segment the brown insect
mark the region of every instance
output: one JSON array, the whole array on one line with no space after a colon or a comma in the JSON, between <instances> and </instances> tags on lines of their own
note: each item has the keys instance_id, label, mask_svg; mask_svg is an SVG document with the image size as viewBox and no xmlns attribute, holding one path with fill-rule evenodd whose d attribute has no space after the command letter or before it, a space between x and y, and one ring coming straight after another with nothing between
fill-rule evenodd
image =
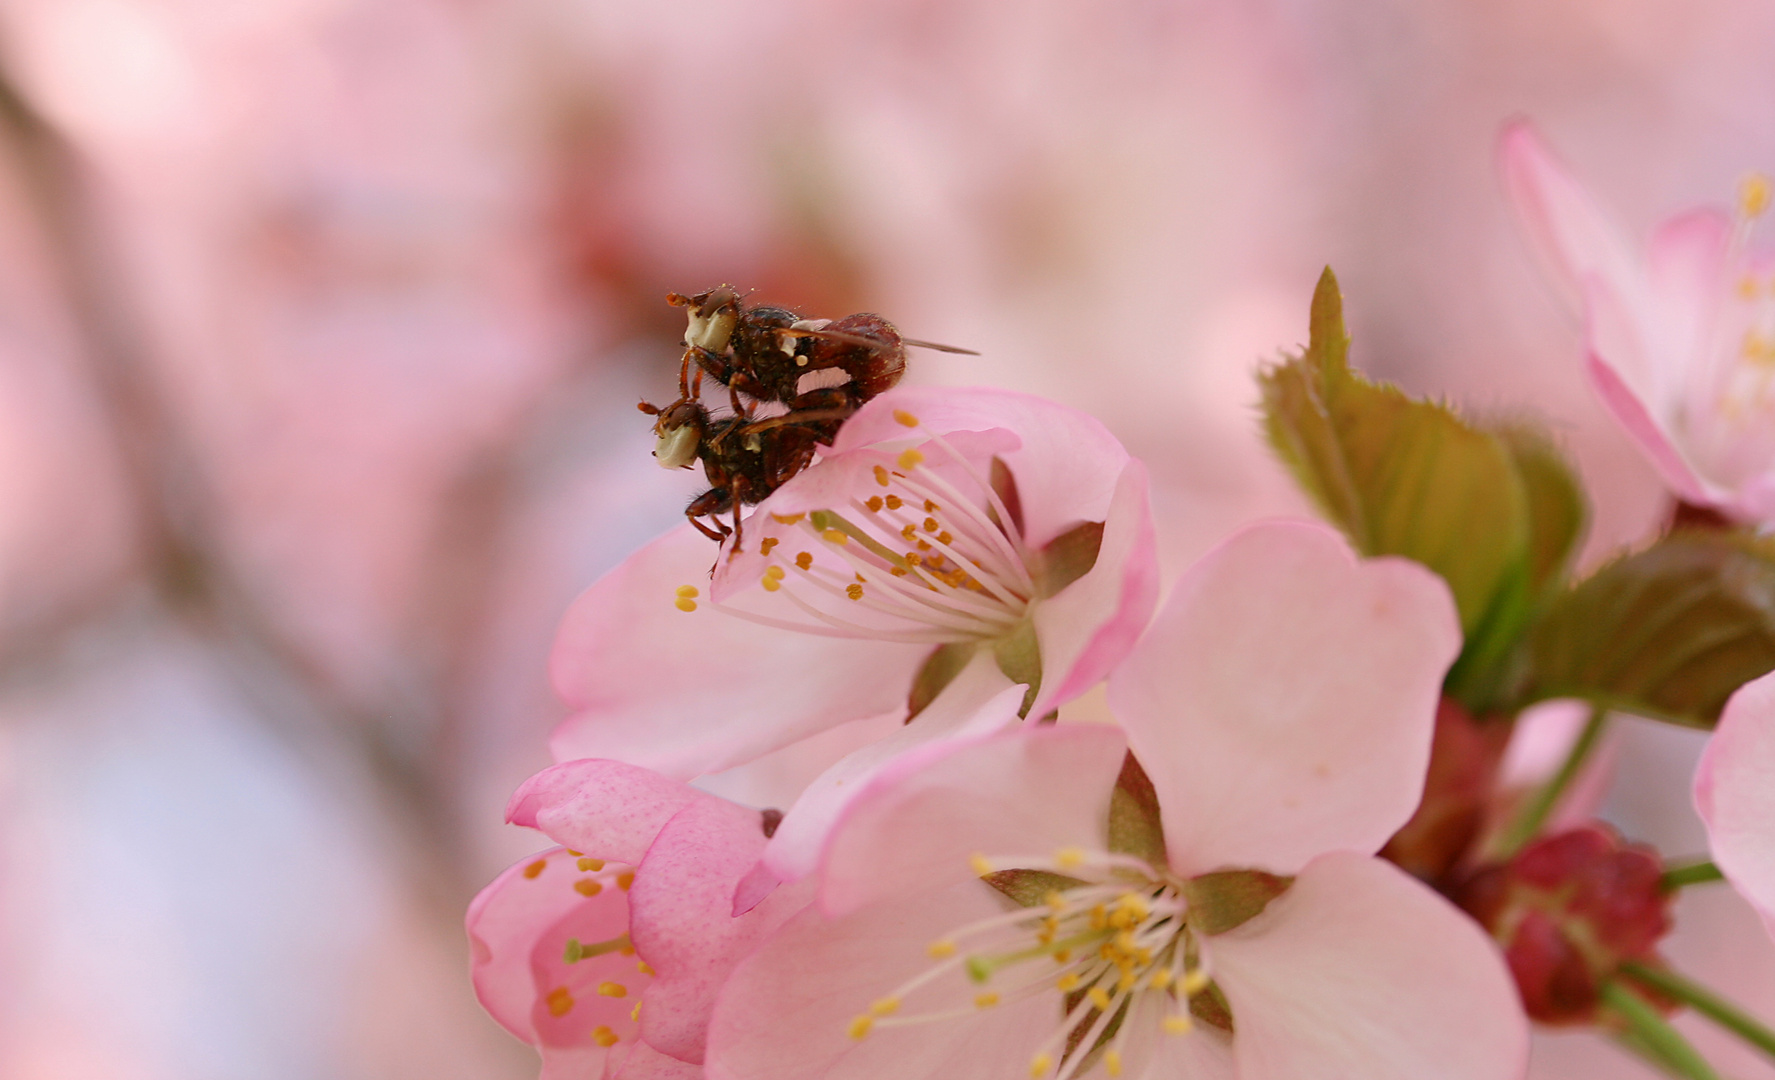
<instances>
[{"instance_id":1,"label":"brown insect","mask_svg":"<svg viewBox=\"0 0 1775 1080\"><path fill-rule=\"evenodd\" d=\"M642 401L640 410L656 417L657 457L664 468L687 468L700 459L711 487L686 506L686 517L717 543L741 531L740 507L758 503L812 462L819 445L830 445L845 418L866 402L895 385L904 374L906 345L977 356L972 350L903 338L890 322L872 313L857 313L838 320L805 320L786 308L747 305L733 286L723 285L694 296L668 293L667 302L688 311L678 401L663 408ZM726 387L732 414L715 419L700 402L704 375ZM787 411L767 417L758 416L759 404L781 404ZM732 511L731 529L717 516Z\"/></svg>"}]
</instances>

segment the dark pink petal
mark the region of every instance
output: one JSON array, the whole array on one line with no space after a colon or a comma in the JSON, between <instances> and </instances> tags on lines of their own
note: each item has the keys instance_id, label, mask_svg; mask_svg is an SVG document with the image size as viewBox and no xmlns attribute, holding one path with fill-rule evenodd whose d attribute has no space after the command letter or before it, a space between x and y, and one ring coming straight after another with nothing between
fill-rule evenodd
<instances>
[{"instance_id":1,"label":"dark pink petal","mask_svg":"<svg viewBox=\"0 0 1775 1080\"><path fill-rule=\"evenodd\" d=\"M1238 866L1290 874L1316 855L1331 850L1375 851L1412 815L1422 792L1441 680L1461 641L1448 587L1426 568L1401 559L1357 560L1332 530L1309 523L1268 523L1247 529L1204 558L1185 575L1134 654L1110 679L1110 704L1158 792L1172 866L1185 875Z\"/></svg>"},{"instance_id":2,"label":"dark pink petal","mask_svg":"<svg viewBox=\"0 0 1775 1080\"><path fill-rule=\"evenodd\" d=\"M1771 932L1775 934L1775 673L1747 683L1731 697L1696 771L1694 801L1707 828L1714 861L1741 894L1757 908Z\"/></svg>"},{"instance_id":3,"label":"dark pink petal","mask_svg":"<svg viewBox=\"0 0 1775 1080\"><path fill-rule=\"evenodd\" d=\"M1096 564L1091 571L1054 596L1036 605L1033 616L1043 662L1043 686L1029 713L1036 718L1088 691L1129 655L1152 616L1157 603L1159 579L1155 537L1150 514L1146 469L1141 462L1131 459L1117 480Z\"/></svg>"},{"instance_id":4,"label":"dark pink petal","mask_svg":"<svg viewBox=\"0 0 1775 1080\"><path fill-rule=\"evenodd\" d=\"M1345 1077L1372 1080L1515 1080L1526 1066L1528 1030L1511 979L1494 945L1475 923L1427 887L1390 864L1355 854L1335 853L1313 860L1266 911L1240 928L1208 940L1214 976L1226 994L1237 1025L1233 1046L1240 1080L1297 1080L1302 1077Z\"/></svg>"},{"instance_id":5,"label":"dark pink petal","mask_svg":"<svg viewBox=\"0 0 1775 1080\"><path fill-rule=\"evenodd\" d=\"M928 890L974 877L971 855L1048 857L1064 846L1098 850L1103 847L1110 796L1125 753L1123 734L1109 726L1078 724L1020 729L966 742L938 743L903 756L852 800L832 830L822 860L821 906L835 916L905 895L906 889Z\"/></svg>"},{"instance_id":6,"label":"dark pink petal","mask_svg":"<svg viewBox=\"0 0 1775 1080\"><path fill-rule=\"evenodd\" d=\"M597 989L605 981L632 973L635 960L616 951L570 963L566 960L569 938L588 946L618 938L629 931L629 903L621 889L603 886L589 897L575 885L599 877L579 870L577 858L559 847L514 865L481 892L471 905L466 920L472 948L472 978L478 998L489 1013L509 1031L542 1050L546 1060L558 1051L595 1069L604 1052L592 1035L601 1025L624 1041L634 1041L638 1028L628 1015L634 1004L598 994Z\"/></svg>"},{"instance_id":7,"label":"dark pink petal","mask_svg":"<svg viewBox=\"0 0 1775 1080\"><path fill-rule=\"evenodd\" d=\"M639 863L662 826L683 807L696 800L711 798L680 782L623 762L591 759L555 765L529 778L514 794L507 808L507 822L541 830L554 840L587 855L633 864Z\"/></svg>"},{"instance_id":8,"label":"dark pink petal","mask_svg":"<svg viewBox=\"0 0 1775 1080\"><path fill-rule=\"evenodd\" d=\"M686 613L674 607L678 587L695 586L706 596L717 547L686 524L646 546L578 597L564 618L551 659L551 673L558 693L574 711L554 732L550 746L558 761L584 757L614 757L682 779L731 767L844 722L904 709L909 685L930 647L831 638L766 628L723 613L700 601L698 610Z\"/></svg>"},{"instance_id":9,"label":"dark pink petal","mask_svg":"<svg viewBox=\"0 0 1775 1080\"><path fill-rule=\"evenodd\" d=\"M720 996L710 1028L706 1066L710 1080L1026 1080L1036 1046L1059 1024L1053 994L970 1013L955 1019L901 1027L880 1025L863 1040L854 1039L847 1033L852 1020L908 980L933 966L926 947L960 925L1004 911L1002 898L978 881L963 881L943 888L908 878L895 899L834 919L811 907L801 912L736 969ZM959 975L905 1001L902 1014L968 1006L972 987Z\"/></svg>"},{"instance_id":10,"label":"dark pink petal","mask_svg":"<svg viewBox=\"0 0 1775 1080\"><path fill-rule=\"evenodd\" d=\"M716 995L735 963L749 953L756 943L805 905L812 888L781 889L749 913L735 918L730 911L735 883L757 860L765 845L759 812L709 797L688 805L666 824L637 870L630 896L633 940L639 952L655 972L641 1016L643 1038L656 1049L677 1059L700 1064L709 1015Z\"/></svg>"}]
</instances>

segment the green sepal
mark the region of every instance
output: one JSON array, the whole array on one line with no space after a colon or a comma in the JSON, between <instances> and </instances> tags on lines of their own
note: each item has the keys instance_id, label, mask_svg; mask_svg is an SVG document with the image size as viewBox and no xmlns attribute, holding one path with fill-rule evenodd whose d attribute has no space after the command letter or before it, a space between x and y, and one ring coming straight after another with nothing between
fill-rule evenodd
<instances>
[{"instance_id":1,"label":"green sepal","mask_svg":"<svg viewBox=\"0 0 1775 1080\"><path fill-rule=\"evenodd\" d=\"M1184 883L1182 891L1189 905L1190 925L1206 935L1220 934L1237 928L1263 912L1269 903L1286 891L1295 879L1254 870L1225 870L1196 876Z\"/></svg>"},{"instance_id":2,"label":"green sepal","mask_svg":"<svg viewBox=\"0 0 1775 1080\"><path fill-rule=\"evenodd\" d=\"M1012 526L1020 537L1024 533L1024 524L1020 496L1014 475L1004 461L995 455L991 462L989 482L995 494L1004 505ZM1005 527L1004 523L999 521L997 511L989 506L987 515L1002 531Z\"/></svg>"},{"instance_id":3,"label":"green sepal","mask_svg":"<svg viewBox=\"0 0 1775 1080\"><path fill-rule=\"evenodd\" d=\"M977 651L978 643L970 641L947 643L936 647L916 674L909 695L906 722L909 723L927 707L969 664Z\"/></svg>"},{"instance_id":4,"label":"green sepal","mask_svg":"<svg viewBox=\"0 0 1775 1080\"><path fill-rule=\"evenodd\" d=\"M1038 598L1048 598L1054 596L1093 569L1099 555L1104 529L1103 522L1084 522L1061 534L1032 554L1029 567Z\"/></svg>"},{"instance_id":5,"label":"green sepal","mask_svg":"<svg viewBox=\"0 0 1775 1080\"><path fill-rule=\"evenodd\" d=\"M1603 707L1687 726L1711 728L1731 694L1745 683L1775 668L1775 542L1743 533L1688 531L1673 533L1647 549L1614 560L1555 601L1535 627L1528 644L1529 672L1519 705L1556 697L1577 697Z\"/></svg>"},{"instance_id":6,"label":"green sepal","mask_svg":"<svg viewBox=\"0 0 1775 1080\"><path fill-rule=\"evenodd\" d=\"M1211 984L1202 991L1189 998L1189 1010L1193 1018L1231 1035L1235 1031L1232 1011L1223 991L1216 982Z\"/></svg>"},{"instance_id":7,"label":"green sepal","mask_svg":"<svg viewBox=\"0 0 1775 1080\"><path fill-rule=\"evenodd\" d=\"M1019 710L1019 717L1027 717L1040 687L1042 675L1042 663L1039 645L1033 623L1025 618L1010 633L993 641L992 648L1001 672L1014 683L1026 685L1026 692Z\"/></svg>"},{"instance_id":8,"label":"green sepal","mask_svg":"<svg viewBox=\"0 0 1775 1080\"><path fill-rule=\"evenodd\" d=\"M1022 907L1036 907L1044 904L1049 893L1056 891L1060 892L1086 884L1081 880L1043 870L1027 869L1009 869L986 874L980 879Z\"/></svg>"},{"instance_id":9,"label":"green sepal","mask_svg":"<svg viewBox=\"0 0 1775 1080\"><path fill-rule=\"evenodd\" d=\"M1131 855L1159 868L1166 866L1166 851L1159 805L1152 782L1131 752L1125 756L1121 772L1112 793L1108 824L1108 849L1113 852Z\"/></svg>"}]
</instances>

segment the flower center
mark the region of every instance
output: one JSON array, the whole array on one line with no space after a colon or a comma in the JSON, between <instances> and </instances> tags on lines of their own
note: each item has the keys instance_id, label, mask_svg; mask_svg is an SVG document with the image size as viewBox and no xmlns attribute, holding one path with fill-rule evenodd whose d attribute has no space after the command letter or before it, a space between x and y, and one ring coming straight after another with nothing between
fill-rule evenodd
<instances>
[{"instance_id":1,"label":"flower center","mask_svg":"<svg viewBox=\"0 0 1775 1080\"><path fill-rule=\"evenodd\" d=\"M744 528L749 546L719 572L755 575L768 603L717 603L718 610L765 625L826 636L935 644L995 640L1014 633L1026 619L1036 592L1020 530L999 493L949 440L924 428L911 414L896 412L897 421L925 436L924 443L900 451L856 450L816 467L840 482L832 505L799 513L755 515ZM680 610L695 611L697 590L685 585L675 597Z\"/></svg>"},{"instance_id":2,"label":"flower center","mask_svg":"<svg viewBox=\"0 0 1775 1080\"><path fill-rule=\"evenodd\" d=\"M973 858L973 868L982 878L1026 906L958 928L928 946L934 965L875 1002L847 1026L851 1038L862 1039L876 1029L952 1020L1007 1003L1052 995L1059 1019L1052 1031L1030 1050L1030 1077L1066 1080L1083 1075L1100 1060L1111 1077L1122 1075L1125 1044L1136 1029L1156 1023L1167 1034L1186 1034L1193 1029L1189 1000L1211 985L1203 939L1189 924L1187 903L1177 882L1142 860L1126 855L1063 848L1049 857ZM914 1003L929 1003L926 1011L907 1011Z\"/></svg>"}]
</instances>

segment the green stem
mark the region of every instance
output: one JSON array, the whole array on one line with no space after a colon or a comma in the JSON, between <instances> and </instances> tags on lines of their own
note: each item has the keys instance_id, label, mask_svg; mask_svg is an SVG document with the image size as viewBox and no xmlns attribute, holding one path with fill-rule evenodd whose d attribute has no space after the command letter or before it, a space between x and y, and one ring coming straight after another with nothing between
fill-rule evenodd
<instances>
[{"instance_id":1,"label":"green stem","mask_svg":"<svg viewBox=\"0 0 1775 1080\"><path fill-rule=\"evenodd\" d=\"M1775 1059L1775 1031L1701 985L1675 972L1629 961L1621 965L1621 973L1642 985L1680 1001L1771 1057Z\"/></svg>"},{"instance_id":2,"label":"green stem","mask_svg":"<svg viewBox=\"0 0 1775 1080\"><path fill-rule=\"evenodd\" d=\"M1637 1049L1654 1059L1674 1075L1689 1080L1720 1080L1719 1075L1682 1035L1666 1022L1656 1009L1638 995L1617 982L1604 984L1600 992L1600 1000L1613 1014L1625 1023Z\"/></svg>"},{"instance_id":3,"label":"green stem","mask_svg":"<svg viewBox=\"0 0 1775 1080\"><path fill-rule=\"evenodd\" d=\"M1723 880L1723 873L1711 860L1697 860L1695 861L1669 865L1661 877L1660 888L1667 893L1689 885L1715 882Z\"/></svg>"},{"instance_id":4,"label":"green stem","mask_svg":"<svg viewBox=\"0 0 1775 1080\"><path fill-rule=\"evenodd\" d=\"M1593 707L1585 726L1556 774L1534 794L1530 802L1512 823L1500 841L1501 857L1506 858L1514 854L1539 832L1559 800L1579 772L1597 743L1605 725L1608 710L1599 705Z\"/></svg>"}]
</instances>

